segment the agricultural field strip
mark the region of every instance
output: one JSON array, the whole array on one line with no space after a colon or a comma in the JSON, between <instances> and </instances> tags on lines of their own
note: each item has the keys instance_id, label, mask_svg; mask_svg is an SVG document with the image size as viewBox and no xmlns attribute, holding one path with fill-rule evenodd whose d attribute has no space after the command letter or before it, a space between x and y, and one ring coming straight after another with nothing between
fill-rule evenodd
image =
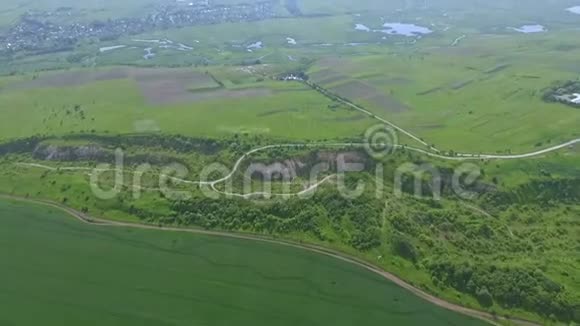
<instances>
[{"instance_id":1,"label":"agricultural field strip","mask_svg":"<svg viewBox=\"0 0 580 326\"><path fill-rule=\"evenodd\" d=\"M220 179L212 181L193 181L170 176L162 174L159 176L168 178L178 183L198 185L209 185L215 192L226 195L237 197L246 198L258 195L264 195L264 193L254 193L246 194L223 192L217 189L216 185L226 181L232 178L246 158L255 153L269 149L276 148L307 147L364 147L369 145L365 143L317 143L313 144L287 144L267 145L249 151L242 155L236 162L230 173L224 177ZM495 160L508 160L523 159L538 156L562 149L580 142L580 138L572 141L535 152L515 155L498 155L456 154L459 156L452 156L433 153L426 150L404 145L394 145L395 148L408 150L416 152L432 157L446 160L461 161L486 159ZM103 169L83 167L67 167L57 168L45 165L34 163L16 163L16 165L22 166L39 168L52 171L92 171L97 172L116 171L116 169ZM272 196L289 196L302 195L314 190L332 178L335 175L331 175L304 190L297 193L275 194L266 194ZM376 144L385 146L390 144Z\"/></svg>"},{"instance_id":2,"label":"agricultural field strip","mask_svg":"<svg viewBox=\"0 0 580 326\"><path fill-rule=\"evenodd\" d=\"M52 201L44 200L38 200L10 195L0 194L0 199L13 200L42 205L58 209L75 218L79 221L86 224L107 227L120 227L173 232L179 232L213 236L239 239L252 241L256 241L287 246L323 255L349 263L363 268L384 278L409 291L415 295L429 302L445 309L479 319L494 325L499 326L496 320L507 321L505 317L492 315L493 314L464 307L451 303L431 295L416 287L406 282L397 276L371 264L349 255L330 249L314 245L310 245L300 244L288 241L277 240L258 235L213 231L189 228L161 227L144 224L112 221L92 217L64 205ZM539 326L539 324L529 321L521 319L509 319L509 321L518 325L529 326Z\"/></svg>"}]
</instances>

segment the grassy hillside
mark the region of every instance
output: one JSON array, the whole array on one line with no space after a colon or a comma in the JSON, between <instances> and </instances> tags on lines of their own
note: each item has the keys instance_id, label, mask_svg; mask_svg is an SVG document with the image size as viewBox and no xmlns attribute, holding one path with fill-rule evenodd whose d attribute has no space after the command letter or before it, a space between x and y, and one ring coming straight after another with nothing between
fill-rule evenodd
<instances>
[{"instance_id":1,"label":"grassy hillside","mask_svg":"<svg viewBox=\"0 0 580 326\"><path fill-rule=\"evenodd\" d=\"M523 161L492 161L472 162L483 173L474 189L475 197L468 200L460 197L451 187L451 174L465 163L434 160L406 151L399 151L382 162L384 168L383 187L379 193L372 160L363 160L364 172L346 174L346 184L350 187L361 181L365 186L363 194L353 199L342 197L335 178L321 185L313 196L264 199L256 195L252 200L217 194L203 186L185 183L169 183L170 190L183 191L186 197L174 198L161 189L161 169L171 163L183 164L188 172L180 177L193 181L199 180L203 169L213 163L224 164L225 171L208 177L210 181L225 176L243 152L257 146L254 138L246 137L218 142L162 136L104 137L78 135L64 139L49 139L39 143L27 142L32 153L25 148L3 156L0 162L0 192L35 198L50 199L103 218L170 226L186 226L264 234L327 246L359 257L398 275L422 289L452 302L502 315L531 319L546 324L555 324L558 319L566 322L578 319L578 262L577 246L580 190L578 186L578 152L557 153ZM273 149L251 155L233 177L231 191L240 194L265 189L260 179L253 179L252 190L244 187L245 171L251 163L266 165L281 161L287 166L299 166L298 175L292 179L291 192L299 191L308 184L310 168L327 161L326 156L351 152L357 149L321 148L317 149ZM96 198L90 187L90 170L98 162L113 163L113 149L123 147L126 161L122 192L110 200ZM410 162L432 164L442 174L444 182L441 201L432 199L431 176L422 176L422 196L414 197L413 178L405 175L401 196L396 194L395 176L400 166ZM99 184L104 189L112 189L114 174L102 173ZM135 184L136 168L145 162L154 165ZM95 153L92 160L65 154L77 151ZM275 180L272 186L273 193L286 193L284 186ZM51 153L61 153L50 160L45 160Z\"/></svg>"}]
</instances>

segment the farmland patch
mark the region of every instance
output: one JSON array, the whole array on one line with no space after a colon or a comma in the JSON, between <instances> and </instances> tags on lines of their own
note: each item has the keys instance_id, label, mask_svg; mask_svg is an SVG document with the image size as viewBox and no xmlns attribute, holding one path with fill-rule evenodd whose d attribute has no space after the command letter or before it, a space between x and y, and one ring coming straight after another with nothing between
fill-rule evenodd
<instances>
[{"instance_id":1,"label":"farmland patch","mask_svg":"<svg viewBox=\"0 0 580 326\"><path fill-rule=\"evenodd\" d=\"M357 101L363 101L384 109L389 112L400 112L405 111L408 107L394 98L383 93L374 87L361 81L353 80L339 85L330 89L333 92L349 99Z\"/></svg>"},{"instance_id":2,"label":"farmland patch","mask_svg":"<svg viewBox=\"0 0 580 326\"><path fill-rule=\"evenodd\" d=\"M118 70L106 70L84 71L73 71L43 74L39 76L35 76L33 80L20 82L15 83L7 86L7 90L18 89L54 88L81 86L95 82L121 79L125 79L129 77L127 70L123 69Z\"/></svg>"},{"instance_id":3,"label":"farmland patch","mask_svg":"<svg viewBox=\"0 0 580 326\"><path fill-rule=\"evenodd\" d=\"M272 94L271 90L259 88L252 88L240 90L228 90L224 88L210 74L184 69L169 69L127 68L123 67L109 70L73 71L43 74L39 76L35 76L33 80L17 82L7 86L6 90L15 90L45 88L61 88L74 87L104 81L127 79L135 82L144 97L147 104L152 105L158 105L204 101L214 99L222 99L241 98L259 96L267 96Z\"/></svg>"},{"instance_id":4,"label":"farmland patch","mask_svg":"<svg viewBox=\"0 0 580 326\"><path fill-rule=\"evenodd\" d=\"M313 81L319 84L326 85L341 81L341 80L345 80L349 78L348 76L345 76L337 72L330 69L326 69L324 70L318 71L312 74L310 77Z\"/></svg>"}]
</instances>

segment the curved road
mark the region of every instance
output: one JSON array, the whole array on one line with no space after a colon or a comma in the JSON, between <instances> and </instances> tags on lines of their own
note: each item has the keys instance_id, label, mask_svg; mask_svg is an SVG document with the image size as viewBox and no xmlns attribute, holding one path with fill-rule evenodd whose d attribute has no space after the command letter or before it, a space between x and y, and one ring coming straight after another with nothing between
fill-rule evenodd
<instances>
[{"instance_id":1,"label":"curved road","mask_svg":"<svg viewBox=\"0 0 580 326\"><path fill-rule=\"evenodd\" d=\"M334 176L328 176L304 190L297 193L277 194L259 192L246 194L223 192L216 188L216 185L231 179L238 170L243 162L251 155L258 152L274 148L297 148L304 147L308 148L317 147L364 147L369 144L363 143L310 143L298 144L294 144L278 144L262 146L251 150L245 153L237 160L232 169L227 175L217 180L211 181L193 181L174 177L161 174L160 176L166 177L176 182L195 185L209 185L214 192L226 195L243 198L250 198L256 196L293 196L305 194L317 188ZM538 156L562 149L580 142L580 138L563 144L558 145L545 149L529 153L512 155L467 154L457 154L453 156L431 152L426 150L410 146L402 145L395 145L395 148L403 149L419 153L432 157L445 160L460 161L493 159L494 160L511 160L529 158ZM83 167L61 167L57 168L46 165L35 163L16 163L17 165L40 168L52 171L90 171L94 172L115 171L115 168L106 169L102 169Z\"/></svg>"},{"instance_id":2,"label":"curved road","mask_svg":"<svg viewBox=\"0 0 580 326\"><path fill-rule=\"evenodd\" d=\"M328 256L352 264L356 265L383 277L423 299L433 304L446 309L482 320L497 326L499 321L508 321L505 317L495 316L489 313L457 305L431 295L416 287L406 282L394 274L385 271L380 268L355 257L333 250L318 246L273 239L257 235L211 231L198 229L167 227L160 227L142 224L111 221L92 217L74 209L52 201L31 199L17 196L0 194L0 199L14 200L47 206L58 209L70 215L83 223L91 225L111 227L121 227L143 229L170 232L180 232L232 238L270 243L292 247ZM510 322L520 325L527 326L539 326L540 324L521 319L509 319Z\"/></svg>"}]
</instances>

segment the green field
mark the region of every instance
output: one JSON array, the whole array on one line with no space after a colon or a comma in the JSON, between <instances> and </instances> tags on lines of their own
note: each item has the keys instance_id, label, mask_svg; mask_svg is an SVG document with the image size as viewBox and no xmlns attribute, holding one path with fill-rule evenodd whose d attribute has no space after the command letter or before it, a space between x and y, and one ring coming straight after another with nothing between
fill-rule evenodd
<instances>
[{"instance_id":1,"label":"green field","mask_svg":"<svg viewBox=\"0 0 580 326\"><path fill-rule=\"evenodd\" d=\"M493 38L488 36L469 36L457 47L441 46L385 55L371 55L362 57L323 59L309 71L315 82L373 111L379 116L385 117L434 144L440 149L464 152L527 152L536 147L545 147L551 143L560 143L580 137L580 110L560 104L542 102L542 96L546 88L559 80L575 80L579 72L573 66L579 50L557 51L558 46L572 42L572 34L558 34L558 38L546 35L535 36L519 35ZM545 60L556 56L559 60Z\"/></svg>"},{"instance_id":2,"label":"green field","mask_svg":"<svg viewBox=\"0 0 580 326\"><path fill-rule=\"evenodd\" d=\"M331 258L284 246L251 241L167 232L88 226L55 209L0 200L0 237L2 241L2 266L4 282L0 286L0 302L3 311L0 321L3 325L74 325L233 325L376 325L385 324L408 325L426 324L435 325L481 325L485 323L434 307L402 289L361 268Z\"/></svg>"},{"instance_id":3,"label":"green field","mask_svg":"<svg viewBox=\"0 0 580 326\"><path fill-rule=\"evenodd\" d=\"M362 115L344 110L327 110L330 101L298 85L272 82L272 78L285 71L305 70L315 82L343 97L408 130L441 150L474 153L521 153L579 138L580 110L560 104L543 102L542 94L557 81L576 80L579 70L576 62L580 49L575 42L578 32L569 27L569 17L562 14L549 32L528 35L511 31L506 27L526 22L521 17L508 20L497 13L494 30L486 22L474 27L461 20L448 21L437 15L427 17L436 32L411 45L402 37L381 38L381 33L354 31L354 23L363 23L373 28L380 28L380 18L368 12L359 16L340 14L322 17L274 19L250 23L234 23L164 30L137 36L125 37L116 41L79 46L75 51L85 55L83 63L75 64L63 60L63 54L19 58L10 64L0 66L15 72L19 76L2 78L0 85L8 85L15 79L30 79L51 73L29 73L34 70L119 65L133 65L149 67L184 66L197 73L212 72L228 90L245 90L246 94L232 97L210 83L193 84L190 93L200 87L202 96L195 100L151 102L146 100L147 89L130 80L107 80L71 87L37 87L24 90L8 86L0 90L0 112L9 117L0 122L0 139L69 132L126 133L136 132L135 124L154 122L155 130L168 134L218 137L240 133L255 134L278 139L324 139L360 136L373 121ZM191 45L195 49L186 55L173 49L156 48L156 58L143 60L143 49L151 44L134 42L138 39L167 39ZM66 119L44 120L55 111L76 104L81 104L94 119L82 122ZM98 47L125 44L127 48L101 53ZM245 46L257 41L265 42L264 48L248 52ZM413 20L409 17L392 14L392 19ZM212 63L207 69L200 66L209 57ZM466 35L455 47L450 45L461 35ZM288 44L287 37L295 38L297 45Z\"/></svg>"},{"instance_id":4,"label":"green field","mask_svg":"<svg viewBox=\"0 0 580 326\"><path fill-rule=\"evenodd\" d=\"M367 116L343 107L328 108L334 104L328 99L305 86L297 83L270 81L255 81L261 76L232 68L216 73L226 87L219 88L202 71L190 69L191 74L184 77L183 70L145 70L134 79L121 76L109 76L113 70L44 73L34 77L28 76L16 81L12 78L7 79L0 93L0 140L38 135L63 135L72 133L125 134L151 132L199 137L213 137L217 138L239 134L266 136L270 138L312 140L361 136L366 128L376 123ZM106 78L110 80L96 80L89 77ZM239 78L247 79L240 83Z\"/></svg>"}]
</instances>

